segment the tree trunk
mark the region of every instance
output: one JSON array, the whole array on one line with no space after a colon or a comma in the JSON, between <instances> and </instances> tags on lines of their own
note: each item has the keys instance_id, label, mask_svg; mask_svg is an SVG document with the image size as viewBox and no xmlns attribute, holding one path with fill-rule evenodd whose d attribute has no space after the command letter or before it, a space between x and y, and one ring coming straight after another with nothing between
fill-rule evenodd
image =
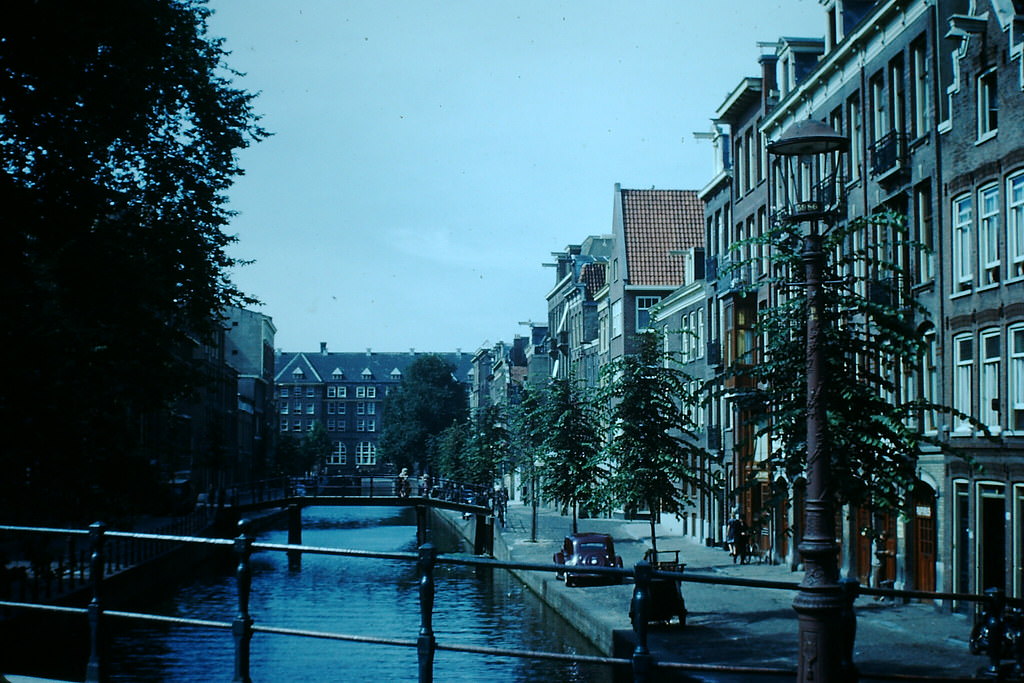
<instances>
[{"instance_id":1,"label":"tree trunk","mask_svg":"<svg viewBox=\"0 0 1024 683\"><path fill-rule=\"evenodd\" d=\"M655 529L656 525L655 516L652 509L650 516L651 545L652 553L653 551L652 561L656 561L657 548L656 537L656 533Z\"/></svg>"}]
</instances>

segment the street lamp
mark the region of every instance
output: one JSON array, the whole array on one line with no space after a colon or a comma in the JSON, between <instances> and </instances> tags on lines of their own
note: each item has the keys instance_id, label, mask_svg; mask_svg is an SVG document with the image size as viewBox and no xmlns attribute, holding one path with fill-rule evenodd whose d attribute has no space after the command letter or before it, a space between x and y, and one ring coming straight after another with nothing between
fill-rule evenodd
<instances>
[{"instance_id":1,"label":"street lamp","mask_svg":"<svg viewBox=\"0 0 1024 683\"><path fill-rule=\"evenodd\" d=\"M839 580L835 526L836 515L833 492L829 480L829 457L825 450L826 407L822 396L826 389L821 345L822 289L826 255L818 228L819 221L829 221L839 206L839 156L848 149L849 141L824 123L808 119L794 124L777 140L767 145L768 152L780 157L775 188L779 194L777 206L783 210L783 220L792 224L808 224L803 236L802 260L805 266L805 289L808 301L807 337L806 344L807 384L806 470L807 482L803 539L798 548L805 567L805 575L793 604L799 623L798 650L798 682L845 680L842 663L846 637L842 617L845 602Z\"/></svg>"}]
</instances>

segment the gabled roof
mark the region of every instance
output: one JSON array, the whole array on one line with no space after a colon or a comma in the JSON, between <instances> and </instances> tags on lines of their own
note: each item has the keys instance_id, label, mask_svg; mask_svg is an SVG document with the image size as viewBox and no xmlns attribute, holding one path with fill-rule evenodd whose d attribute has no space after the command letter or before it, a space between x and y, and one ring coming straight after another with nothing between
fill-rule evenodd
<instances>
[{"instance_id":1,"label":"gabled roof","mask_svg":"<svg viewBox=\"0 0 1024 683\"><path fill-rule=\"evenodd\" d=\"M704 208L696 190L639 190L621 189L622 223L629 281L630 285L676 287L685 282L684 259L680 251L704 244Z\"/></svg>"},{"instance_id":2,"label":"gabled roof","mask_svg":"<svg viewBox=\"0 0 1024 683\"><path fill-rule=\"evenodd\" d=\"M275 381L281 383L307 382L316 383L339 381L334 376L339 369L343 376L340 381L351 382L371 381L375 383L399 381L413 361L424 355L436 355L455 365L455 378L462 383L466 381L473 354L465 353L440 352L435 354L420 352L279 352L275 358L277 370ZM292 374L295 368L302 370L303 378L297 381Z\"/></svg>"}]
</instances>

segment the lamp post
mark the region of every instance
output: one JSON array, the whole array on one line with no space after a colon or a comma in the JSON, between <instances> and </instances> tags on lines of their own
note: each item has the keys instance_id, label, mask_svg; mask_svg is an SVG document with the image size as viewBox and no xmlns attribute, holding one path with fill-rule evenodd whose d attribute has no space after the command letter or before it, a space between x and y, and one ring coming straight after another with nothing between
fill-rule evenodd
<instances>
[{"instance_id":1,"label":"lamp post","mask_svg":"<svg viewBox=\"0 0 1024 683\"><path fill-rule=\"evenodd\" d=\"M835 532L836 509L829 474L829 455L825 451L826 406L823 398L827 388L821 344L822 292L826 254L822 248L822 237L818 229L819 221L828 219L837 208L839 155L848 148L848 140L823 123L807 119L794 124L780 138L767 146L768 152L780 157L778 187L788 223L809 225L803 240L802 258L805 268L805 288L808 304L806 349L807 389L806 465L807 487L803 538L798 548L805 567L805 575L793 604L799 623L798 650L798 682L823 681L841 681L845 679L843 667L844 629L841 616L845 604L839 578Z\"/></svg>"}]
</instances>

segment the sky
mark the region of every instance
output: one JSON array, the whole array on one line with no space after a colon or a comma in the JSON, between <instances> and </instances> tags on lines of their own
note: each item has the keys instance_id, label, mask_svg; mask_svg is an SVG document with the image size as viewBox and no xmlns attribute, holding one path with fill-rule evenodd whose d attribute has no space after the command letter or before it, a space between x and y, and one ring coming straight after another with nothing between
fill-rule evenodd
<instances>
[{"instance_id":1,"label":"sky","mask_svg":"<svg viewBox=\"0 0 1024 683\"><path fill-rule=\"evenodd\" d=\"M709 131L715 110L744 76L759 76L759 44L787 36L823 36L826 18L818 0L573 0L210 0L209 36L224 38L237 86L259 94L254 107L273 136L238 153L244 174L229 191L229 208L237 213L227 231L238 237L229 254L254 263L234 270L230 277L245 292L259 298L277 328L275 346L286 351L316 351L324 341L332 351L473 351L529 333L523 322L546 322L546 295L555 284L551 253L611 230L614 184L633 189L701 189L713 176L712 146L692 133Z\"/></svg>"}]
</instances>

